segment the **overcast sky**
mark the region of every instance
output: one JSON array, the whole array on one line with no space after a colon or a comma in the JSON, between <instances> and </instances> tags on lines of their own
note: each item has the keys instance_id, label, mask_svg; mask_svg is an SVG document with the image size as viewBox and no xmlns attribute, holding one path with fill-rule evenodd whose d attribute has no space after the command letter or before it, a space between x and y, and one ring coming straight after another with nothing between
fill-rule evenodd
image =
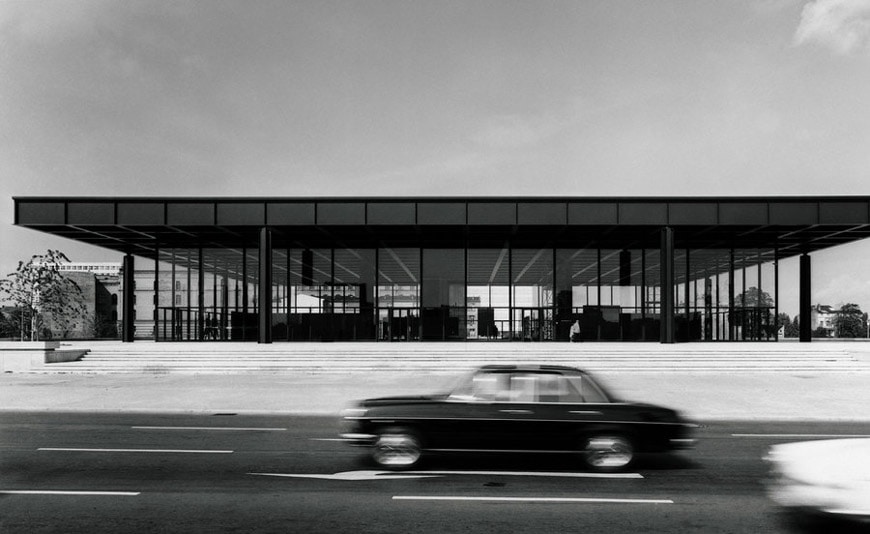
<instances>
[{"instance_id":1,"label":"overcast sky","mask_svg":"<svg viewBox=\"0 0 870 534\"><path fill-rule=\"evenodd\" d=\"M272 1L0 0L0 227L2 275L13 270L17 261L50 248L65 250L74 261L118 259L117 255L12 226L12 195L176 196L560 195L564 196L870 194L870 0L492 1L458 0ZM870 309L870 242L814 255L814 301L835 305L848 301ZM791 280L788 262L782 279Z\"/></svg>"}]
</instances>

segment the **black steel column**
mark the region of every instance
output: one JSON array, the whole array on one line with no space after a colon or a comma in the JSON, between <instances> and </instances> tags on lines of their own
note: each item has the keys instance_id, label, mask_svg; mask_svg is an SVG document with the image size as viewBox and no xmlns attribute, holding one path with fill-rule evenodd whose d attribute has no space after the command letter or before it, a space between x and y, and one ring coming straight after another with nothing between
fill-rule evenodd
<instances>
[{"instance_id":1,"label":"black steel column","mask_svg":"<svg viewBox=\"0 0 870 534\"><path fill-rule=\"evenodd\" d=\"M197 341L203 341L205 337L205 283L204 260L203 250L201 246L198 250L197 283L197 311L196 315L197 319Z\"/></svg>"},{"instance_id":2,"label":"black steel column","mask_svg":"<svg viewBox=\"0 0 870 534\"><path fill-rule=\"evenodd\" d=\"M811 286L811 257L805 253L800 257L799 270L799 311L800 325L799 323L800 335L799 340L802 342L810 342L812 335L812 309Z\"/></svg>"},{"instance_id":3,"label":"black steel column","mask_svg":"<svg viewBox=\"0 0 870 534\"><path fill-rule=\"evenodd\" d=\"M729 326L728 341L735 341L737 329L735 322L736 311L735 308L735 285L734 281L735 271L735 255L733 247L730 249L729 262L729 278L728 301L728 320Z\"/></svg>"},{"instance_id":4,"label":"black steel column","mask_svg":"<svg viewBox=\"0 0 870 534\"><path fill-rule=\"evenodd\" d=\"M780 327L779 312L779 275L778 262L779 258L778 247L774 251L774 311L776 334L775 340L779 342L779 331Z\"/></svg>"},{"instance_id":5,"label":"black steel column","mask_svg":"<svg viewBox=\"0 0 870 534\"><path fill-rule=\"evenodd\" d=\"M130 254L125 254L122 264L123 274L122 316L122 342L133 342L135 333L135 298L134 257Z\"/></svg>"},{"instance_id":6,"label":"black steel column","mask_svg":"<svg viewBox=\"0 0 870 534\"><path fill-rule=\"evenodd\" d=\"M666 344L674 343L675 310L674 293L674 243L673 230L669 227L664 227L661 231L660 267L661 307L661 329L660 342Z\"/></svg>"},{"instance_id":7,"label":"black steel column","mask_svg":"<svg viewBox=\"0 0 870 534\"><path fill-rule=\"evenodd\" d=\"M259 324L258 333L258 343L265 344L272 343L272 237L270 228L264 227L260 229L259 244L259 273L258 286L259 290L258 309Z\"/></svg>"},{"instance_id":8,"label":"black steel column","mask_svg":"<svg viewBox=\"0 0 870 534\"><path fill-rule=\"evenodd\" d=\"M160 294L159 279L160 274L159 263L159 244L155 246L154 272L153 291L154 291L153 302L153 340L158 342L159 322L159 298Z\"/></svg>"}]
</instances>

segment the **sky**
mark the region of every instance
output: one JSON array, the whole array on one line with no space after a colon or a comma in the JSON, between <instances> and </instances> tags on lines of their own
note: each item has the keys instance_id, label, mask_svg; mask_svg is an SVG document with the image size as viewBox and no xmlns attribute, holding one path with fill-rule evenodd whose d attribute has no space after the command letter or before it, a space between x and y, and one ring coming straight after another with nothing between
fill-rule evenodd
<instances>
[{"instance_id":1,"label":"sky","mask_svg":"<svg viewBox=\"0 0 870 534\"><path fill-rule=\"evenodd\" d=\"M870 0L314 0L124 0L0 0L0 275L13 271L18 262L49 248L63 250L74 261L119 260L117 254L13 226L13 196L580 196L869 195L870 185ZM813 301L833 305L854 302L870 310L870 244L870 240L813 254ZM797 262L783 261L780 270L783 298L780 309L795 314Z\"/></svg>"}]
</instances>

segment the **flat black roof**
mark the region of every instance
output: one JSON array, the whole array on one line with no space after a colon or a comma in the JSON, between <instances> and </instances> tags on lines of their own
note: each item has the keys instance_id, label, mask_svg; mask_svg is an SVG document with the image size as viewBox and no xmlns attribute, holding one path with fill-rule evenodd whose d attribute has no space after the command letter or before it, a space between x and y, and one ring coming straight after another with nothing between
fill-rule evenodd
<instances>
[{"instance_id":1,"label":"flat black roof","mask_svg":"<svg viewBox=\"0 0 870 534\"><path fill-rule=\"evenodd\" d=\"M274 197L14 197L16 225L123 252L153 258L156 247L256 247L259 228L272 227L274 247L300 247L457 246L488 247L492 246L590 248L658 248L661 227L674 228L675 247L697 249L775 249L782 258L870 237L870 196L780 196L774 197L358 197L288 198Z\"/></svg>"}]
</instances>

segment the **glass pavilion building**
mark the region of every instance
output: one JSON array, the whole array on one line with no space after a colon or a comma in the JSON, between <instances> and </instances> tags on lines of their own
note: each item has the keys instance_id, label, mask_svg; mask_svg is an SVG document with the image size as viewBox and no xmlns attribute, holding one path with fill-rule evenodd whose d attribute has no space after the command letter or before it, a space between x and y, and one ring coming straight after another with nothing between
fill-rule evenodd
<instances>
[{"instance_id":1,"label":"glass pavilion building","mask_svg":"<svg viewBox=\"0 0 870 534\"><path fill-rule=\"evenodd\" d=\"M810 317L810 252L870 236L870 197L580 198L15 198L15 224L119 251L124 255L124 287L133 288L136 268L153 272L149 299L134 299L134 291L123 291L124 341L135 339L133 317L147 315L155 340L292 341L568 341L572 325L578 322L583 340L653 342L775 340L779 294L778 261L800 255L800 285L783 289L800 292L800 316ZM801 340L810 340L809 324L802 325Z\"/></svg>"}]
</instances>

